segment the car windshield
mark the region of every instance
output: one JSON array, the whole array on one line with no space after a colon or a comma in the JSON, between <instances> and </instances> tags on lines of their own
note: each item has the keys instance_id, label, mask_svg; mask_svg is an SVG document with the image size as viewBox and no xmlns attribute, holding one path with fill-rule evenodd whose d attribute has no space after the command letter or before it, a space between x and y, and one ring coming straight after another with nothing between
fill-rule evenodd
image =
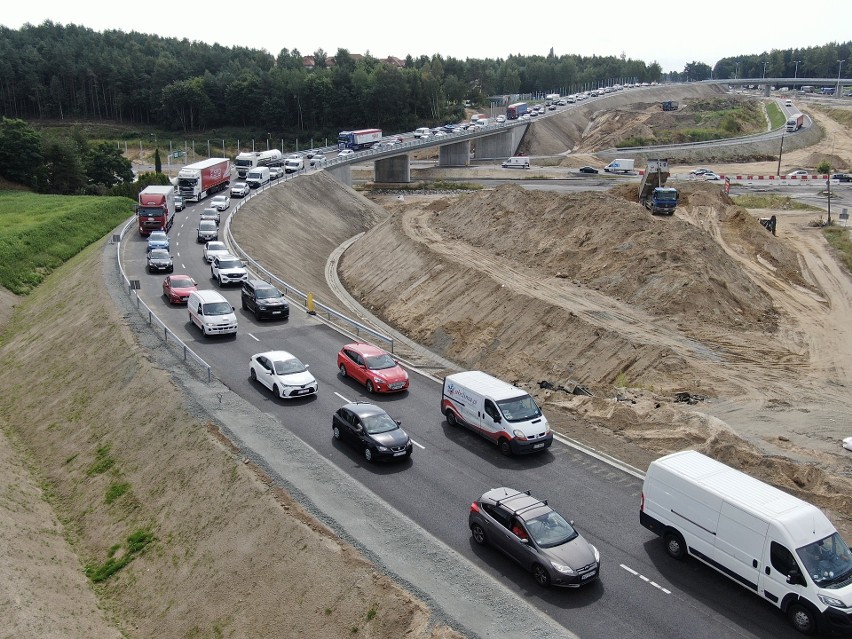
<instances>
[{"instance_id":1,"label":"car windshield","mask_svg":"<svg viewBox=\"0 0 852 639\"><path fill-rule=\"evenodd\" d=\"M153 249L149 254L149 259L169 259L170 256L167 250L161 249Z\"/></svg>"},{"instance_id":2,"label":"car windshield","mask_svg":"<svg viewBox=\"0 0 852 639\"><path fill-rule=\"evenodd\" d=\"M389 354L385 353L380 355L365 358L367 368L371 370L378 370L392 368L397 365L394 359Z\"/></svg>"},{"instance_id":3,"label":"car windshield","mask_svg":"<svg viewBox=\"0 0 852 639\"><path fill-rule=\"evenodd\" d=\"M802 561L808 574L817 586L826 587L844 581L852 575L852 559L849 548L837 532L830 536L798 549L797 553Z\"/></svg>"},{"instance_id":4,"label":"car windshield","mask_svg":"<svg viewBox=\"0 0 852 639\"><path fill-rule=\"evenodd\" d=\"M223 315L231 313L233 309L227 301L217 302L204 304L203 310L205 315L209 316L218 315Z\"/></svg>"},{"instance_id":5,"label":"car windshield","mask_svg":"<svg viewBox=\"0 0 852 639\"><path fill-rule=\"evenodd\" d=\"M259 299L271 299L281 297L280 293L277 289L273 288L260 288L256 290L256 297Z\"/></svg>"},{"instance_id":6,"label":"car windshield","mask_svg":"<svg viewBox=\"0 0 852 639\"><path fill-rule=\"evenodd\" d=\"M160 242L167 241L168 239L167 235L163 232L154 231L150 234L149 238L149 242Z\"/></svg>"},{"instance_id":7,"label":"car windshield","mask_svg":"<svg viewBox=\"0 0 852 639\"><path fill-rule=\"evenodd\" d=\"M219 259L218 266L220 269L237 268L243 267L241 261L237 259Z\"/></svg>"},{"instance_id":8,"label":"car windshield","mask_svg":"<svg viewBox=\"0 0 852 639\"><path fill-rule=\"evenodd\" d=\"M207 245L208 252L213 251L222 251L227 250L225 245L221 242L209 242Z\"/></svg>"},{"instance_id":9,"label":"car windshield","mask_svg":"<svg viewBox=\"0 0 852 639\"><path fill-rule=\"evenodd\" d=\"M560 515L554 511L550 512L525 522L527 528L532 538L538 546L545 548L558 546L572 540L578 536L577 531Z\"/></svg>"},{"instance_id":10,"label":"car windshield","mask_svg":"<svg viewBox=\"0 0 852 639\"><path fill-rule=\"evenodd\" d=\"M274 366L275 373L278 375L286 375L300 373L306 371L306 367L302 362L295 358L292 359L275 361Z\"/></svg>"},{"instance_id":11,"label":"car windshield","mask_svg":"<svg viewBox=\"0 0 852 639\"><path fill-rule=\"evenodd\" d=\"M385 413L381 413L379 414L371 415L362 417L361 420L367 433L370 434L377 434L391 431L399 428L398 424Z\"/></svg>"},{"instance_id":12,"label":"car windshield","mask_svg":"<svg viewBox=\"0 0 852 639\"><path fill-rule=\"evenodd\" d=\"M211 220L202 220L199 225L199 229L208 231L216 229L215 221Z\"/></svg>"},{"instance_id":13,"label":"car windshield","mask_svg":"<svg viewBox=\"0 0 852 639\"><path fill-rule=\"evenodd\" d=\"M203 216L209 216L216 217L217 213L217 210L213 208L208 208L203 210L202 215Z\"/></svg>"},{"instance_id":14,"label":"car windshield","mask_svg":"<svg viewBox=\"0 0 852 639\"><path fill-rule=\"evenodd\" d=\"M189 278L173 278L171 281L172 288L189 288L195 285L193 281Z\"/></svg>"},{"instance_id":15,"label":"car windshield","mask_svg":"<svg viewBox=\"0 0 852 639\"><path fill-rule=\"evenodd\" d=\"M499 401L497 403L502 413L509 422L516 422L523 421L541 416L541 411L533 399L530 395L525 395L520 397Z\"/></svg>"}]
</instances>

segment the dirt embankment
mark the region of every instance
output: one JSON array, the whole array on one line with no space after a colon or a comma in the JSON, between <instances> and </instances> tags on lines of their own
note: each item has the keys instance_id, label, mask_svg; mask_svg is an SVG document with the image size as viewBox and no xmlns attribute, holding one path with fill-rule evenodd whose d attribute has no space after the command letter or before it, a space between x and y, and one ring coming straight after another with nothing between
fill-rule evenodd
<instances>
[{"instance_id":1,"label":"dirt embankment","mask_svg":"<svg viewBox=\"0 0 852 639\"><path fill-rule=\"evenodd\" d=\"M844 426L836 423L829 443L825 430L807 432L800 427L802 409L827 422L851 408L842 388L825 392L828 364L848 371L852 355L845 346L831 355L832 328L812 334L814 322L835 326L843 306L828 311L817 300L852 297L850 283L820 277L821 266L807 262L798 247L805 223L774 238L747 212L733 204L714 184L686 185L678 213L673 218L653 217L635 202L634 186L607 193L555 194L509 186L452 199L439 196L385 203L393 215L345 252L339 270L349 291L399 329L462 367L485 370L528 388L544 402L556 429L641 466L660 454L693 446L797 493L836 513L841 528L850 512L850 481L841 476L849 467L838 442ZM538 387L543 380L570 390L577 382L592 388L596 396L590 398ZM676 390L710 398L687 411L672 402ZM381 250L386 268L379 273L366 265ZM815 407L814 392L825 405Z\"/></svg>"},{"instance_id":2,"label":"dirt embankment","mask_svg":"<svg viewBox=\"0 0 852 639\"><path fill-rule=\"evenodd\" d=\"M431 628L429 609L400 588L300 508L287 494L237 456L215 426L199 420L166 371L158 369L138 343L103 286L92 286L93 274L102 274L101 246L93 246L58 270L19 306L0 348L0 385L4 390L0 424L32 466L26 469L1 446L0 543L2 636L74 639L130 637L341 637L458 639L447 627ZM82 566L104 567L110 559L119 561L148 534L151 539L145 550L94 590L82 573ZM47 489L58 517L40 500Z\"/></svg>"}]
</instances>

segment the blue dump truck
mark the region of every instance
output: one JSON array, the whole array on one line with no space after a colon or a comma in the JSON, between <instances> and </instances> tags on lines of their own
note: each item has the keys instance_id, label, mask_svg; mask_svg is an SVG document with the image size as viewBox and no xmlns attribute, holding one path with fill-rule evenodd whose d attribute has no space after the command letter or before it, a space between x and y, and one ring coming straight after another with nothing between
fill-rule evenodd
<instances>
[{"instance_id":1,"label":"blue dump truck","mask_svg":"<svg viewBox=\"0 0 852 639\"><path fill-rule=\"evenodd\" d=\"M639 201L653 214L660 214L673 215L679 200L679 192L674 188L666 187L665 184L670 174L667 159L649 159L639 187Z\"/></svg>"}]
</instances>

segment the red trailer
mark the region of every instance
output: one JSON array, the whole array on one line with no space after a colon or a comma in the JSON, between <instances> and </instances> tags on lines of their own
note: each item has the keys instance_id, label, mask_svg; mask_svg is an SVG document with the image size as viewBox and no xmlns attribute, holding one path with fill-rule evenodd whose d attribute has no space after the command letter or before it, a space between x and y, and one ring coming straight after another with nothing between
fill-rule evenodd
<instances>
[{"instance_id":1,"label":"red trailer","mask_svg":"<svg viewBox=\"0 0 852 639\"><path fill-rule=\"evenodd\" d=\"M231 170L229 158L209 158L184 167L178 174L178 180L179 194L187 201L199 201L210 195L223 190L229 187Z\"/></svg>"}]
</instances>

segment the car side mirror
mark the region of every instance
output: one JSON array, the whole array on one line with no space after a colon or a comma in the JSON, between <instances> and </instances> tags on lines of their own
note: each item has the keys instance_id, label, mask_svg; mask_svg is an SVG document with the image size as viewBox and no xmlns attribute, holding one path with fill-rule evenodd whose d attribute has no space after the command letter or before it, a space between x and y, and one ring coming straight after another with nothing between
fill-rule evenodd
<instances>
[{"instance_id":1,"label":"car side mirror","mask_svg":"<svg viewBox=\"0 0 852 639\"><path fill-rule=\"evenodd\" d=\"M231 306L232 310L233 313L235 311L235 307L233 306Z\"/></svg>"},{"instance_id":2,"label":"car side mirror","mask_svg":"<svg viewBox=\"0 0 852 639\"><path fill-rule=\"evenodd\" d=\"M792 568L788 573L786 579L786 583L794 585L805 585L804 579L802 575L797 568Z\"/></svg>"},{"instance_id":3,"label":"car side mirror","mask_svg":"<svg viewBox=\"0 0 852 639\"><path fill-rule=\"evenodd\" d=\"M363 433L363 429L364 430L362 425L358 424L359 425L355 425L354 429L358 434Z\"/></svg>"},{"instance_id":4,"label":"car side mirror","mask_svg":"<svg viewBox=\"0 0 852 639\"><path fill-rule=\"evenodd\" d=\"M393 421L399 426L401 426L401 420L397 419Z\"/></svg>"},{"instance_id":5,"label":"car side mirror","mask_svg":"<svg viewBox=\"0 0 852 639\"><path fill-rule=\"evenodd\" d=\"M493 418L494 423L501 423L501 418L499 415L495 415Z\"/></svg>"}]
</instances>

